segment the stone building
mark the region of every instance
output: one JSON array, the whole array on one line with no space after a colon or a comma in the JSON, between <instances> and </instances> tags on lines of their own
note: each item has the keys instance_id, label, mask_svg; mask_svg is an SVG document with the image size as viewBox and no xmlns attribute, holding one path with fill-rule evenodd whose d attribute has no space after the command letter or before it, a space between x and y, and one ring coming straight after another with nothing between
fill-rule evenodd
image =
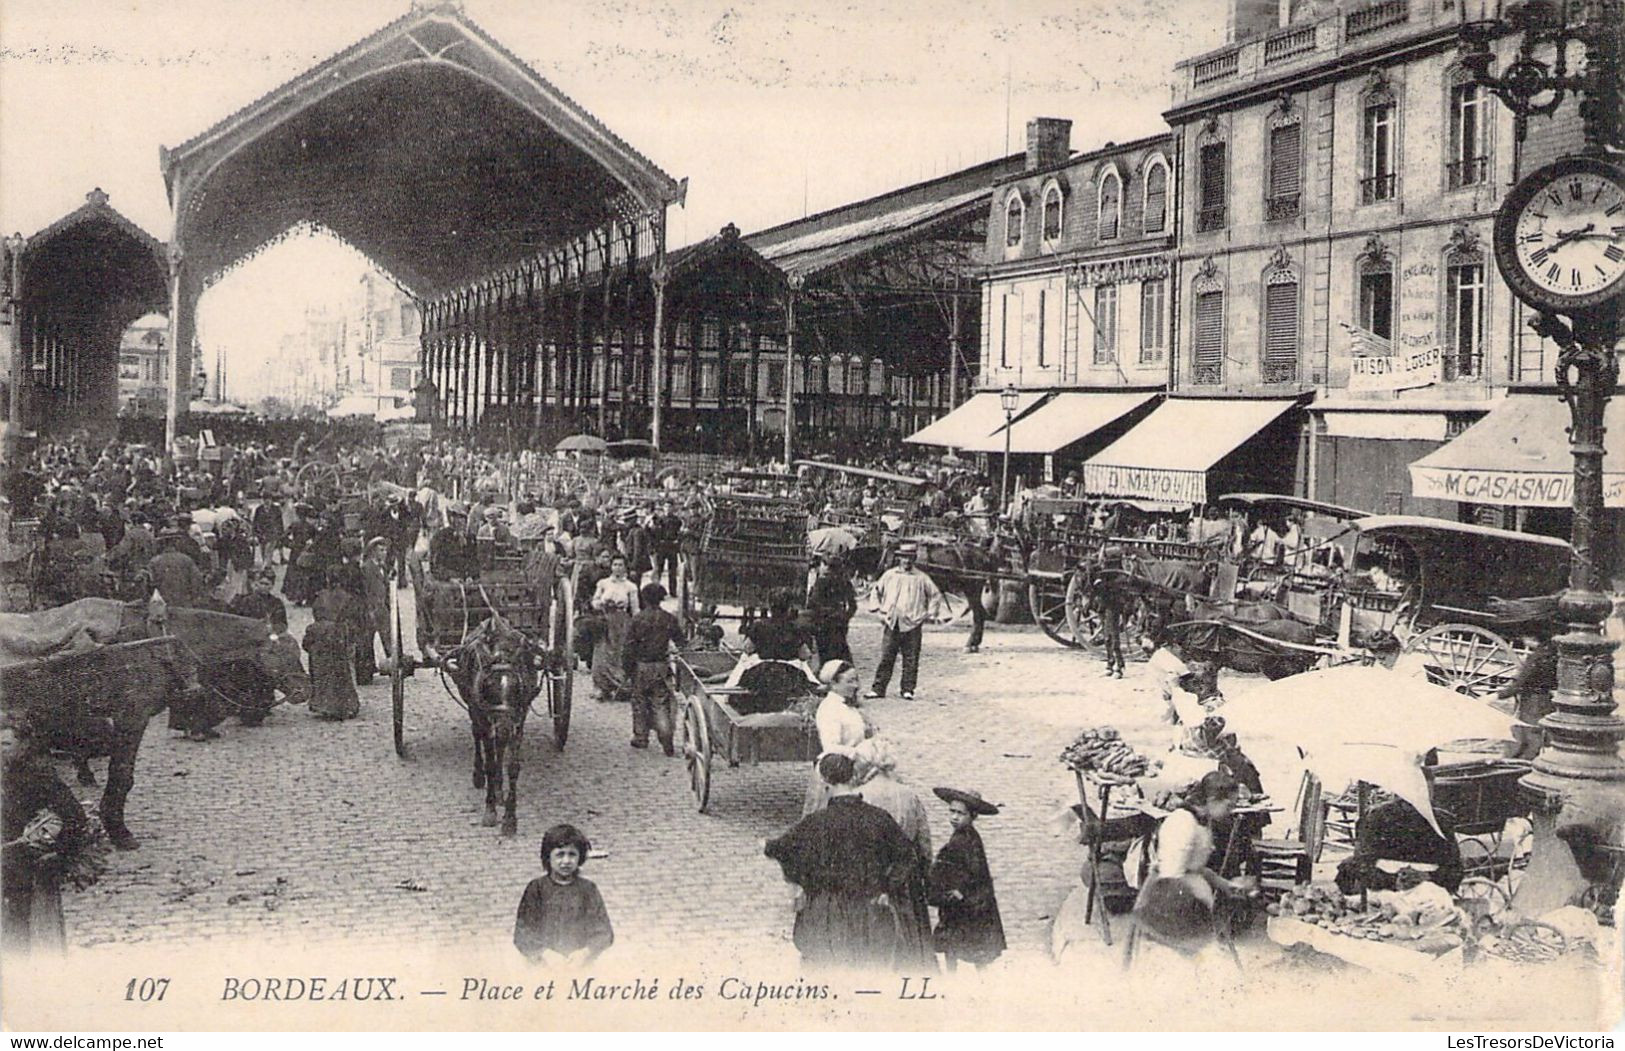
<instances>
[{"instance_id":1,"label":"stone building","mask_svg":"<svg viewBox=\"0 0 1625 1051\"><path fill-rule=\"evenodd\" d=\"M993 183L985 254L988 265L981 290L981 331L978 383L982 393L920 438L970 451L997 453L1005 448L1004 420L997 393L1010 386L1021 392L1020 416L1010 427L1009 444L1020 474L1053 477L1082 462L1141 418L1167 385L1169 340L1172 328L1169 300L1173 218L1172 138L1166 133L1073 155L1070 146L1071 121L1043 117L1029 123L1025 168Z\"/></svg>"},{"instance_id":2,"label":"stone building","mask_svg":"<svg viewBox=\"0 0 1625 1051\"><path fill-rule=\"evenodd\" d=\"M1230 0L1228 44L1176 65L1171 123L1183 191L1178 226L1178 326L1172 382L1181 395L1296 399L1315 394L1306 411L1283 414L1294 425L1251 455L1282 457L1282 475L1295 491L1323 500L1389 513L1470 514L1452 502L1413 495L1407 466L1471 424L1529 370L1520 348L1521 311L1495 271L1489 242L1496 208L1515 176L1518 153L1510 112L1465 73L1457 54L1458 18L1454 0L1392 0L1307 3ZM1363 358L1386 352L1408 363L1401 378L1374 375Z\"/></svg>"}]
</instances>

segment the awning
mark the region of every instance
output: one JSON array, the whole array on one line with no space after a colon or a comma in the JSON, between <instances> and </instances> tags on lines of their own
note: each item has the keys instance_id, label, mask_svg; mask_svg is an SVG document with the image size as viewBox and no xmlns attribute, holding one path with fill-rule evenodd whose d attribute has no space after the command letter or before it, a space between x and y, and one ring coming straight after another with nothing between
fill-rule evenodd
<instances>
[{"instance_id":1,"label":"awning","mask_svg":"<svg viewBox=\"0 0 1625 1051\"><path fill-rule=\"evenodd\" d=\"M1409 465L1414 497L1508 506L1571 507L1573 495L1573 462L1566 431L1571 422L1567 406L1556 396L1524 394L1509 396L1483 418L1451 442ZM1604 506L1625 509L1625 453L1617 440L1609 442L1603 465ZM1609 401L1604 420L1609 436L1625 435L1625 402Z\"/></svg>"},{"instance_id":2,"label":"awning","mask_svg":"<svg viewBox=\"0 0 1625 1051\"><path fill-rule=\"evenodd\" d=\"M1006 420L1000 401L1000 394L995 392L983 392L977 394L954 410L904 440L908 442L955 448L969 447L1004 427ZM1038 403L1049 392L1020 392L1015 418L1019 418Z\"/></svg>"},{"instance_id":3,"label":"awning","mask_svg":"<svg viewBox=\"0 0 1625 1051\"><path fill-rule=\"evenodd\" d=\"M1092 494L1198 504L1207 502L1207 471L1239 446L1300 403L1297 399L1260 400L1238 399L1175 399L1164 402L1122 437L1085 463L1084 486Z\"/></svg>"},{"instance_id":4,"label":"awning","mask_svg":"<svg viewBox=\"0 0 1625 1051\"><path fill-rule=\"evenodd\" d=\"M1009 436L1011 452L1021 454L1050 454L1084 438L1158 397L1155 393L1087 392L1064 392L1012 423ZM993 433L961 447L967 451L1002 452L1005 447L1005 428L1002 422Z\"/></svg>"}]
</instances>

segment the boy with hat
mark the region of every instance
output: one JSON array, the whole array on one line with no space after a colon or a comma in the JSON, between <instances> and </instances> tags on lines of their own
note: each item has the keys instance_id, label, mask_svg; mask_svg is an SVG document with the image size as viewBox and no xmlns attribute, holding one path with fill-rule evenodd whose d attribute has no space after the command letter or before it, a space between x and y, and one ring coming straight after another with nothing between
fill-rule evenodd
<instances>
[{"instance_id":1,"label":"boy with hat","mask_svg":"<svg viewBox=\"0 0 1625 1051\"><path fill-rule=\"evenodd\" d=\"M981 969L1001 955L1007 946L992 881L981 838L974 827L975 817L998 814L999 807L986 801L976 792L938 786L933 792L948 804L953 833L938 853L928 876L928 902L938 908L938 922L934 939L935 949L945 955L947 969L952 972L962 958Z\"/></svg>"},{"instance_id":2,"label":"boy with hat","mask_svg":"<svg viewBox=\"0 0 1625 1051\"><path fill-rule=\"evenodd\" d=\"M942 594L933 580L914 566L918 551L916 543L906 542L898 547L898 563L881 575L874 587L871 605L883 623L882 653L876 668L873 685L867 695L869 699L883 698L889 685L893 668L900 652L903 659L901 686L903 700L913 700L917 683L923 624L932 620L945 620Z\"/></svg>"}]
</instances>

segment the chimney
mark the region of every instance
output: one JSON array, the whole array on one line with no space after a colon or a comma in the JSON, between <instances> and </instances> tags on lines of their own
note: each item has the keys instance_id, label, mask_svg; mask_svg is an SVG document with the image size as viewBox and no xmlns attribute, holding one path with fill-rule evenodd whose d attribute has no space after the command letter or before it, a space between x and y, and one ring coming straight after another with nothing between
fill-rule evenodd
<instances>
[{"instance_id":1,"label":"chimney","mask_svg":"<svg viewBox=\"0 0 1625 1051\"><path fill-rule=\"evenodd\" d=\"M1229 7L1229 23L1227 27L1227 44L1237 44L1267 34L1283 24L1281 0L1231 0Z\"/></svg>"},{"instance_id":2,"label":"chimney","mask_svg":"<svg viewBox=\"0 0 1625 1051\"><path fill-rule=\"evenodd\" d=\"M1031 171L1048 168L1066 161L1070 156L1070 140L1071 120L1058 118L1034 118L1027 123L1026 170Z\"/></svg>"}]
</instances>

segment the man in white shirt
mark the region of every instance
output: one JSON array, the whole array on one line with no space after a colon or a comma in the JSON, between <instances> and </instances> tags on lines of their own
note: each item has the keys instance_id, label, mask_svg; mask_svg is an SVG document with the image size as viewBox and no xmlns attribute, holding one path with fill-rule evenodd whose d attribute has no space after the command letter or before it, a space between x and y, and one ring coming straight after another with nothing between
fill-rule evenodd
<instances>
[{"instance_id":1,"label":"man in white shirt","mask_svg":"<svg viewBox=\"0 0 1625 1051\"><path fill-rule=\"evenodd\" d=\"M914 566L918 551L916 543L904 542L898 549L898 564L881 575L872 592L872 608L880 616L883 626L882 650L873 685L866 697L873 699L883 698L889 685L896 658L901 653L903 660L900 694L904 700L913 700L917 682L923 625L928 621L946 619L942 594L932 579Z\"/></svg>"}]
</instances>

